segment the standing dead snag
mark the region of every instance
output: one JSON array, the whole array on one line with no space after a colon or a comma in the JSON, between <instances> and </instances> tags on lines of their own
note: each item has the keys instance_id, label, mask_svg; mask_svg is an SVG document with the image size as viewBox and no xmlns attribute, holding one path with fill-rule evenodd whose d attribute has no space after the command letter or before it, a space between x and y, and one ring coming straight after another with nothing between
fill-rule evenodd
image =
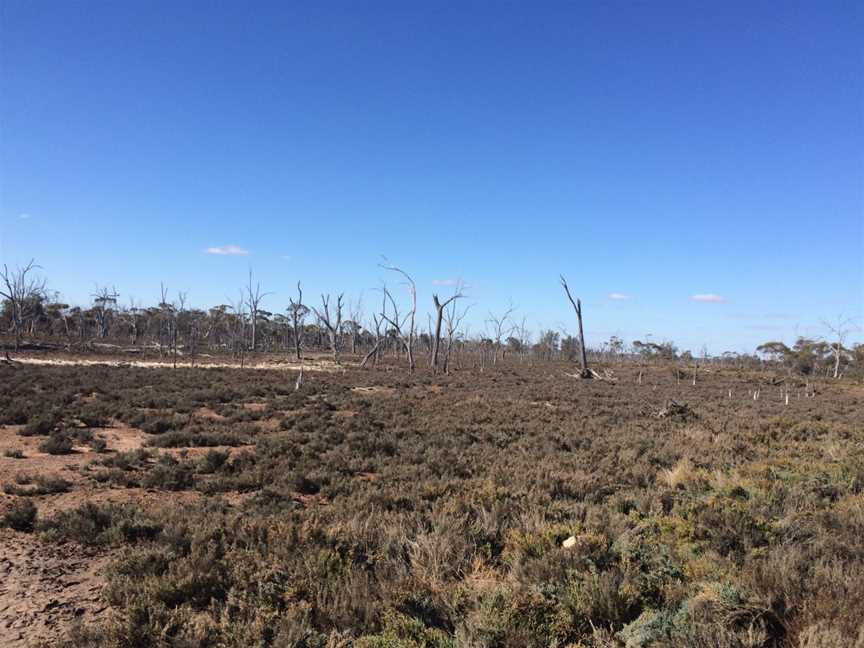
<instances>
[{"instance_id":1,"label":"standing dead snag","mask_svg":"<svg viewBox=\"0 0 864 648\"><path fill-rule=\"evenodd\" d=\"M444 309L444 318L446 323L447 333L447 344L444 355L444 372L449 374L450 368L450 359L454 344L454 340L460 327L462 322L470 309L470 304L461 310L457 310L457 301L452 301L448 308Z\"/></svg>"},{"instance_id":2,"label":"standing dead snag","mask_svg":"<svg viewBox=\"0 0 864 648\"><path fill-rule=\"evenodd\" d=\"M397 335L402 341L407 353L410 373L414 371L416 365L413 352L413 344L416 330L415 319L417 302L416 301L416 285L412 278L404 271L398 267L381 264L382 268L401 274L407 281L411 302L411 307L404 319L400 321L395 301L385 285L384 289L385 301L385 308L381 314L382 318L393 326ZM393 320L386 315L386 303L388 298L394 311Z\"/></svg>"},{"instance_id":3,"label":"standing dead snag","mask_svg":"<svg viewBox=\"0 0 864 648\"><path fill-rule=\"evenodd\" d=\"M492 330L491 334L494 338L493 357L492 365L497 364L499 352L502 346L502 339L510 335L514 328L514 325L508 323L512 315L516 309L511 303L509 307L502 315L497 316L490 312L487 324L492 325Z\"/></svg>"},{"instance_id":4,"label":"standing dead snag","mask_svg":"<svg viewBox=\"0 0 864 648\"><path fill-rule=\"evenodd\" d=\"M313 307L313 310L320 321L327 330L334 362L338 362L338 347L339 335L342 322L343 294L338 294L335 312L335 320L331 315L329 306L330 302L330 294L325 297L322 293L321 298L324 312L320 312Z\"/></svg>"},{"instance_id":5,"label":"standing dead snag","mask_svg":"<svg viewBox=\"0 0 864 648\"><path fill-rule=\"evenodd\" d=\"M373 347L364 357L360 365L360 369L365 368L370 359L374 359L374 366L378 366L377 365L382 343L384 339L381 333L381 328L385 321L384 317L379 318L378 315L373 313L372 317L375 329L375 343ZM387 296L386 285L382 299L382 313L386 312Z\"/></svg>"},{"instance_id":6,"label":"standing dead snag","mask_svg":"<svg viewBox=\"0 0 864 648\"><path fill-rule=\"evenodd\" d=\"M581 377L584 379L591 379L592 375L587 366L587 359L584 338L581 304L581 300L573 298L571 294L567 283L563 275L560 275L560 281L570 302L574 309L577 316L579 331L580 359L581 365Z\"/></svg>"},{"instance_id":7,"label":"standing dead snag","mask_svg":"<svg viewBox=\"0 0 864 648\"><path fill-rule=\"evenodd\" d=\"M110 327L115 308L118 302L119 294L115 288L100 287L97 285L96 292L92 295L94 303L93 312L97 325L97 338L105 338L109 337Z\"/></svg>"},{"instance_id":8,"label":"standing dead snag","mask_svg":"<svg viewBox=\"0 0 864 648\"><path fill-rule=\"evenodd\" d=\"M837 380L840 376L840 366L844 355L848 355L848 351L844 347L845 341L852 329L853 320L850 318L845 319L841 316L838 316L836 325L823 320L823 324L834 336L837 341L829 346L834 357L833 378Z\"/></svg>"},{"instance_id":9,"label":"standing dead snag","mask_svg":"<svg viewBox=\"0 0 864 648\"><path fill-rule=\"evenodd\" d=\"M304 320L309 311L307 307L303 305L302 300L303 295L300 281L297 282L298 298L296 303L293 298L289 298L288 312L290 314L293 332L296 359L301 360L301 328Z\"/></svg>"},{"instance_id":10,"label":"standing dead snag","mask_svg":"<svg viewBox=\"0 0 864 648\"><path fill-rule=\"evenodd\" d=\"M444 302L440 302L437 294L433 295L433 301L436 311L436 322L434 332L433 344L431 360L431 367L434 373L438 373L438 360L441 336L442 322L445 308L450 304L463 296L457 287L456 293Z\"/></svg>"},{"instance_id":11,"label":"standing dead snag","mask_svg":"<svg viewBox=\"0 0 864 648\"><path fill-rule=\"evenodd\" d=\"M249 271L248 285L245 298L249 310L251 330L251 346L250 351L257 351L257 324L261 302L264 298L272 293L261 293L260 281L256 283L253 290L253 275L251 267Z\"/></svg>"},{"instance_id":12,"label":"standing dead snag","mask_svg":"<svg viewBox=\"0 0 864 648\"><path fill-rule=\"evenodd\" d=\"M24 325L25 317L34 304L42 300L45 294L45 279L35 279L28 276L33 270L39 268L32 259L27 265L11 271L4 263L0 277L0 297L4 298L9 304L11 313L11 326L13 330L15 351L19 351Z\"/></svg>"}]
</instances>

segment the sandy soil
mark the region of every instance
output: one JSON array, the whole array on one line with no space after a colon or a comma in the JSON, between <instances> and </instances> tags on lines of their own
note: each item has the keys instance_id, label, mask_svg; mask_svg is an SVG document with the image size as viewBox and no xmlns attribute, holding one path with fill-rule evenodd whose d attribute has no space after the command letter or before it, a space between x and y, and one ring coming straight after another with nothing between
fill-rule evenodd
<instances>
[{"instance_id":1,"label":"sandy soil","mask_svg":"<svg viewBox=\"0 0 864 648\"><path fill-rule=\"evenodd\" d=\"M102 571L110 560L107 555L73 544L42 543L37 535L0 528L0 646L23 647L49 642L76 622L86 624L102 617L108 610L100 595L104 582ZM114 488L96 484L80 470L98 455L87 447L77 447L72 455L50 455L39 451L38 446L46 437L21 437L16 434L21 425L0 427L0 483L13 483L17 474L58 476L71 483L69 492L32 497L42 518L59 511L76 508L85 502L119 504L133 501L142 505L157 505L164 500L164 493L136 488ZM133 428L118 426L93 432L107 441L109 451L127 451L141 447L147 434ZM13 459L2 454L7 450L22 450L25 459ZM0 492L0 510L16 498ZM192 500L200 497L199 493L183 492L172 497Z\"/></svg>"},{"instance_id":2,"label":"sandy soil","mask_svg":"<svg viewBox=\"0 0 864 648\"><path fill-rule=\"evenodd\" d=\"M15 363L37 365L72 366L118 366L149 368L169 368L173 365L170 361L153 361L110 358L99 358L95 359L75 357L65 358L44 357L25 355L17 355L11 360ZM242 368L257 370L282 370L299 371L302 365L303 371L338 372L345 372L345 367L335 363L331 360L315 359L310 358L301 364L295 361L279 360L265 360L245 363ZM206 361L196 363L193 368L200 369L229 368L238 369L242 367L239 362ZM178 361L177 368L191 368L192 364L187 361Z\"/></svg>"},{"instance_id":3,"label":"sandy soil","mask_svg":"<svg viewBox=\"0 0 864 648\"><path fill-rule=\"evenodd\" d=\"M108 609L101 596L104 581L101 574L109 559L105 556L97 556L74 544L42 544L36 536L3 529L0 533L0 644L9 648L31 646L53 639L77 621L83 624L93 622L107 613Z\"/></svg>"}]
</instances>

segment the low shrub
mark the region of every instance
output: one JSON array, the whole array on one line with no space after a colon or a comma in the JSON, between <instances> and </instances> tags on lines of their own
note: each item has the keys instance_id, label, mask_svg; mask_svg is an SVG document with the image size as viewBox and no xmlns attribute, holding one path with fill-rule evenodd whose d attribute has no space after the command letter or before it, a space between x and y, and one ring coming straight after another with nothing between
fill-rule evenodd
<instances>
[{"instance_id":1,"label":"low shrub","mask_svg":"<svg viewBox=\"0 0 864 648\"><path fill-rule=\"evenodd\" d=\"M210 450L200 459L198 466L198 472L204 474L211 474L216 472L225 465L230 455L230 453L226 451Z\"/></svg>"},{"instance_id":2,"label":"low shrub","mask_svg":"<svg viewBox=\"0 0 864 648\"><path fill-rule=\"evenodd\" d=\"M142 480L142 484L145 488L158 489L170 491L178 491L190 489L194 483L194 473L192 465L186 462L181 463L169 456L160 457L159 462L148 471Z\"/></svg>"},{"instance_id":3,"label":"low shrub","mask_svg":"<svg viewBox=\"0 0 864 648\"><path fill-rule=\"evenodd\" d=\"M63 455L73 453L73 443L71 438L65 434L54 434L40 444L39 451L53 455Z\"/></svg>"},{"instance_id":4,"label":"low shrub","mask_svg":"<svg viewBox=\"0 0 864 648\"><path fill-rule=\"evenodd\" d=\"M49 435L58 423L54 417L45 415L41 415L33 418L17 433L21 436L29 437L30 436L44 436Z\"/></svg>"},{"instance_id":5,"label":"low shrub","mask_svg":"<svg viewBox=\"0 0 864 648\"><path fill-rule=\"evenodd\" d=\"M89 443L90 448L95 452L102 453L106 451L107 447L107 443L104 438L94 437Z\"/></svg>"},{"instance_id":6,"label":"low shrub","mask_svg":"<svg viewBox=\"0 0 864 648\"><path fill-rule=\"evenodd\" d=\"M18 496L33 496L53 494L67 492L71 485L68 481L59 477L48 475L42 475L32 476L24 474L20 474L15 477L16 484L4 484L3 489L5 493Z\"/></svg>"},{"instance_id":7,"label":"low shrub","mask_svg":"<svg viewBox=\"0 0 864 648\"><path fill-rule=\"evenodd\" d=\"M25 498L21 498L10 505L5 512L2 519L4 525L17 531L30 532L34 529L38 512L36 505L29 499Z\"/></svg>"},{"instance_id":8,"label":"low shrub","mask_svg":"<svg viewBox=\"0 0 864 648\"><path fill-rule=\"evenodd\" d=\"M152 456L152 452L145 449L138 449L122 452L120 452L95 461L100 465L110 468L114 468L125 471L137 470L145 468Z\"/></svg>"},{"instance_id":9,"label":"low shrub","mask_svg":"<svg viewBox=\"0 0 864 648\"><path fill-rule=\"evenodd\" d=\"M84 545L126 544L154 538L162 531L162 526L144 514L136 506L111 504L97 505L88 502L76 509L58 512L48 519L40 521L36 528L45 535L47 539L57 541L63 540L77 542Z\"/></svg>"},{"instance_id":10,"label":"low shrub","mask_svg":"<svg viewBox=\"0 0 864 648\"><path fill-rule=\"evenodd\" d=\"M147 445L151 447L168 448L199 447L231 446L235 447L248 444L251 440L246 437L231 432L216 432L185 430L164 433L148 440Z\"/></svg>"}]
</instances>

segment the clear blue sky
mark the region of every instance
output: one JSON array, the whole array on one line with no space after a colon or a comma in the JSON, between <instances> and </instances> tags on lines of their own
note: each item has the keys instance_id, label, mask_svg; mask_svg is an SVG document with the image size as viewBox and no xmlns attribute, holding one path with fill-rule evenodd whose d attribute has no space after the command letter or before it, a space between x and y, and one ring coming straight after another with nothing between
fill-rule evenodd
<instances>
[{"instance_id":1,"label":"clear blue sky","mask_svg":"<svg viewBox=\"0 0 864 648\"><path fill-rule=\"evenodd\" d=\"M95 283L116 285L123 299L155 300L161 279L202 307L236 296L250 265L269 292L268 308L282 309L299 278L310 296L323 291L366 294L367 313L384 273L376 266L382 254L415 275L424 311L439 281L462 277L470 284L476 332L489 310L501 310L511 299L533 328L572 326L572 315L556 280L562 271L585 304L587 332L592 343L617 332L630 340L652 334L696 351L749 350L766 339L821 333L820 319L864 315L864 194L864 6L859 2L593 2L544 3L468 2L51 2L0 0L0 258L10 264L36 257L53 287L72 303L86 303ZM208 254L229 245L246 254Z\"/></svg>"}]
</instances>

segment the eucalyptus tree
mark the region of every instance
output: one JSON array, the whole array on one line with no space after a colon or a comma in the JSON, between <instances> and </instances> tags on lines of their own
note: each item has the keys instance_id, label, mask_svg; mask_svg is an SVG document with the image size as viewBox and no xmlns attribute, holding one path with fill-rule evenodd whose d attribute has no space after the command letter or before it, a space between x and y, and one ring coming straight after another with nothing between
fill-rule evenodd
<instances>
[{"instance_id":1,"label":"eucalyptus tree","mask_svg":"<svg viewBox=\"0 0 864 648\"><path fill-rule=\"evenodd\" d=\"M14 344L15 352L19 350L24 328L25 321L29 316L36 303L40 303L44 298L46 289L45 279L33 275L39 267L32 258L25 266L11 269L5 264L0 272L0 297L3 297L8 307L11 328L14 336Z\"/></svg>"}]
</instances>

